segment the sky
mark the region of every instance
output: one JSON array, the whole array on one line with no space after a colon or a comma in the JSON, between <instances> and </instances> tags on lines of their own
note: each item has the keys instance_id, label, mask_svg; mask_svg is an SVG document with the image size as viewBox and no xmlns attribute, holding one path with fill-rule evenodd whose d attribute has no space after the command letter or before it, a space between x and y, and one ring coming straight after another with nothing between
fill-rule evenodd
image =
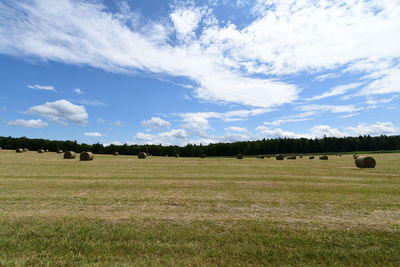
<instances>
[{"instance_id":1,"label":"sky","mask_svg":"<svg viewBox=\"0 0 400 267\"><path fill-rule=\"evenodd\" d=\"M177 145L255 140L274 138L316 138L325 136L400 135L400 0L306 0L300 1L280 0L205 0L201 1L133 0L128 1L106 0L0 0L0 136L43 138L55 140L75 140L86 143L119 144L172 144Z\"/></svg>"}]
</instances>

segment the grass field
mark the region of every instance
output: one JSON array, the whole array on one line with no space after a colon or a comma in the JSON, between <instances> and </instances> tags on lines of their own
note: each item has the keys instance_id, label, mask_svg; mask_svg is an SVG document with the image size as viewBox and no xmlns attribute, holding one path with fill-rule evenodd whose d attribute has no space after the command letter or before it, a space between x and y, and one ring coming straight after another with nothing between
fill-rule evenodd
<instances>
[{"instance_id":1,"label":"grass field","mask_svg":"<svg viewBox=\"0 0 400 267\"><path fill-rule=\"evenodd\" d=\"M64 160L60 154L28 152L22 154L2 150L0 154L0 266L25 266L30 265L61 266L133 266L185 265L196 266L293 265L400 266L400 154L374 154L378 166L374 169L357 169L350 154L340 157L333 156L327 161L303 159L279 161L274 159L184 158L153 157L143 160L130 156L95 155L94 161Z\"/></svg>"}]
</instances>

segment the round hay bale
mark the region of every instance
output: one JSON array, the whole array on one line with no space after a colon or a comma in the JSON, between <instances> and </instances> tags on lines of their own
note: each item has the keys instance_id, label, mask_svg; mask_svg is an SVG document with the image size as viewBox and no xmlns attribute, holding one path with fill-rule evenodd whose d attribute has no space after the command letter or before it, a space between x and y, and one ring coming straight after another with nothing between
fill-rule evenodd
<instances>
[{"instance_id":1,"label":"round hay bale","mask_svg":"<svg viewBox=\"0 0 400 267\"><path fill-rule=\"evenodd\" d=\"M355 165L359 168L375 168L376 164L376 163L375 159L369 156L358 156L355 160Z\"/></svg>"},{"instance_id":2,"label":"round hay bale","mask_svg":"<svg viewBox=\"0 0 400 267\"><path fill-rule=\"evenodd\" d=\"M328 160L328 156L326 155L322 156L320 156L319 159L322 160Z\"/></svg>"},{"instance_id":3,"label":"round hay bale","mask_svg":"<svg viewBox=\"0 0 400 267\"><path fill-rule=\"evenodd\" d=\"M179 158L181 156L179 154L175 154L174 157Z\"/></svg>"},{"instance_id":4,"label":"round hay bale","mask_svg":"<svg viewBox=\"0 0 400 267\"><path fill-rule=\"evenodd\" d=\"M59 154L63 153L63 150L57 150L58 155Z\"/></svg>"},{"instance_id":5,"label":"round hay bale","mask_svg":"<svg viewBox=\"0 0 400 267\"><path fill-rule=\"evenodd\" d=\"M309 159L312 160L316 157L313 156L310 156Z\"/></svg>"},{"instance_id":6,"label":"round hay bale","mask_svg":"<svg viewBox=\"0 0 400 267\"><path fill-rule=\"evenodd\" d=\"M138 158L141 159L146 159L147 158L147 154L145 152L141 152L138 154Z\"/></svg>"},{"instance_id":7,"label":"round hay bale","mask_svg":"<svg viewBox=\"0 0 400 267\"><path fill-rule=\"evenodd\" d=\"M75 159L76 155L77 154L73 151L66 151L64 154L63 158L66 159Z\"/></svg>"},{"instance_id":8,"label":"round hay bale","mask_svg":"<svg viewBox=\"0 0 400 267\"><path fill-rule=\"evenodd\" d=\"M117 152L113 152L113 156L118 156L120 154Z\"/></svg>"},{"instance_id":9,"label":"round hay bale","mask_svg":"<svg viewBox=\"0 0 400 267\"><path fill-rule=\"evenodd\" d=\"M296 156L290 156L285 159L292 160L296 160Z\"/></svg>"},{"instance_id":10,"label":"round hay bale","mask_svg":"<svg viewBox=\"0 0 400 267\"><path fill-rule=\"evenodd\" d=\"M38 153L45 153L45 150L41 149L40 150L39 148Z\"/></svg>"},{"instance_id":11,"label":"round hay bale","mask_svg":"<svg viewBox=\"0 0 400 267\"><path fill-rule=\"evenodd\" d=\"M22 148L18 148L17 150L16 148L16 153L23 153L23 149Z\"/></svg>"},{"instance_id":12,"label":"round hay bale","mask_svg":"<svg viewBox=\"0 0 400 267\"><path fill-rule=\"evenodd\" d=\"M82 152L80 155L80 160L82 161L86 161L93 160L94 156L92 152Z\"/></svg>"},{"instance_id":13,"label":"round hay bale","mask_svg":"<svg viewBox=\"0 0 400 267\"><path fill-rule=\"evenodd\" d=\"M206 158L206 154L202 153L200 156L200 158Z\"/></svg>"},{"instance_id":14,"label":"round hay bale","mask_svg":"<svg viewBox=\"0 0 400 267\"><path fill-rule=\"evenodd\" d=\"M266 157L262 155L258 158L263 159Z\"/></svg>"},{"instance_id":15,"label":"round hay bale","mask_svg":"<svg viewBox=\"0 0 400 267\"><path fill-rule=\"evenodd\" d=\"M244 158L243 154L237 154L236 158L239 159L243 159Z\"/></svg>"},{"instance_id":16,"label":"round hay bale","mask_svg":"<svg viewBox=\"0 0 400 267\"><path fill-rule=\"evenodd\" d=\"M278 155L277 154L275 158L277 159L275 160L284 160L284 155L280 154L279 154Z\"/></svg>"},{"instance_id":17,"label":"round hay bale","mask_svg":"<svg viewBox=\"0 0 400 267\"><path fill-rule=\"evenodd\" d=\"M47 149L43 151L48 152L50 151Z\"/></svg>"},{"instance_id":18,"label":"round hay bale","mask_svg":"<svg viewBox=\"0 0 400 267\"><path fill-rule=\"evenodd\" d=\"M299 158L303 158L303 156L299 156Z\"/></svg>"},{"instance_id":19,"label":"round hay bale","mask_svg":"<svg viewBox=\"0 0 400 267\"><path fill-rule=\"evenodd\" d=\"M26 148L23 149L24 152L28 152L30 150Z\"/></svg>"}]
</instances>

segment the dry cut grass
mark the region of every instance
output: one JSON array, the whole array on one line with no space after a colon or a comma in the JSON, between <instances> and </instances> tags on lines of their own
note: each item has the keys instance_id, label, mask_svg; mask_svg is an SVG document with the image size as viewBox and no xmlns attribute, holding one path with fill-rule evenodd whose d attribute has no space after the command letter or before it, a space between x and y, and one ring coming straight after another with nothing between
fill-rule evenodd
<instances>
[{"instance_id":1,"label":"dry cut grass","mask_svg":"<svg viewBox=\"0 0 400 267\"><path fill-rule=\"evenodd\" d=\"M400 265L400 154L376 154L377 167L373 169L356 169L352 155L330 156L328 161L303 159L278 161L274 159L194 158L151 157L143 160L133 156L118 156L96 155L93 161L82 162L77 159L63 159L62 154L29 152L21 154L9 151L0 151L0 265L88 265L92 266L157 265L387 265Z\"/></svg>"}]
</instances>

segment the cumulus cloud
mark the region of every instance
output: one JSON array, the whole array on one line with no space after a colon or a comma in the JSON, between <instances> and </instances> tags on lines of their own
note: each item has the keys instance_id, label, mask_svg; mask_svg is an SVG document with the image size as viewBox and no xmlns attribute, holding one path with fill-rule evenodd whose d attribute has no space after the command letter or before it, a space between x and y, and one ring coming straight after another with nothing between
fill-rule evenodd
<instances>
[{"instance_id":1,"label":"cumulus cloud","mask_svg":"<svg viewBox=\"0 0 400 267\"><path fill-rule=\"evenodd\" d=\"M174 130L159 133L157 134L152 134L144 133L140 132L135 135L135 139L142 141L146 141L148 143L164 143L164 144L168 141L186 139L190 136L189 135L184 129L172 129Z\"/></svg>"},{"instance_id":2,"label":"cumulus cloud","mask_svg":"<svg viewBox=\"0 0 400 267\"><path fill-rule=\"evenodd\" d=\"M17 119L18 120L10 121L8 123L9 125L22 127L35 128L43 128L48 126L48 122L44 122L40 119L35 120L31 120Z\"/></svg>"},{"instance_id":3,"label":"cumulus cloud","mask_svg":"<svg viewBox=\"0 0 400 267\"><path fill-rule=\"evenodd\" d=\"M304 133L296 133L288 131L285 131L280 128L271 128L264 126L260 126L255 129L265 136L263 137L270 138L299 138L303 137L308 138L334 137L356 136L363 135L370 135L374 136L381 135L393 135L400 134L400 128L396 127L392 122L379 122L372 124L366 124L362 123L354 127L345 127L337 128L327 125L318 125L314 126Z\"/></svg>"},{"instance_id":4,"label":"cumulus cloud","mask_svg":"<svg viewBox=\"0 0 400 267\"><path fill-rule=\"evenodd\" d=\"M54 86L50 86L36 85L27 85L28 88L38 90L52 91L56 91L55 90Z\"/></svg>"},{"instance_id":5,"label":"cumulus cloud","mask_svg":"<svg viewBox=\"0 0 400 267\"><path fill-rule=\"evenodd\" d=\"M154 135L140 132L135 135L135 139L143 141L152 141L155 137L155 135Z\"/></svg>"},{"instance_id":6,"label":"cumulus cloud","mask_svg":"<svg viewBox=\"0 0 400 267\"><path fill-rule=\"evenodd\" d=\"M367 124L363 123L358 125L354 127L347 127L346 129L350 131L355 135L370 135L374 136L383 135L396 135L400 134L400 128L396 127L392 122L378 122L374 124Z\"/></svg>"},{"instance_id":7,"label":"cumulus cloud","mask_svg":"<svg viewBox=\"0 0 400 267\"><path fill-rule=\"evenodd\" d=\"M96 137L102 137L103 135L102 133L96 132L88 132L84 133L85 136Z\"/></svg>"},{"instance_id":8,"label":"cumulus cloud","mask_svg":"<svg viewBox=\"0 0 400 267\"><path fill-rule=\"evenodd\" d=\"M29 114L33 114L37 115L42 116L52 121L57 122L63 124L67 124L67 122L70 122L82 125L86 125L88 122L88 114L84 106L76 105L66 100L62 99L54 102L46 102L45 104L41 105L34 106L28 109L26 113Z\"/></svg>"},{"instance_id":9,"label":"cumulus cloud","mask_svg":"<svg viewBox=\"0 0 400 267\"><path fill-rule=\"evenodd\" d=\"M169 122L165 120L160 118L161 117L153 117L148 120L145 120L141 122L141 125L148 128L155 129L159 129L171 126Z\"/></svg>"},{"instance_id":10,"label":"cumulus cloud","mask_svg":"<svg viewBox=\"0 0 400 267\"><path fill-rule=\"evenodd\" d=\"M103 146L108 146L112 145L119 146L123 146L121 145L125 144L119 141L114 141L110 143L103 143ZM129 145L133 145L133 143L128 143L130 144L126 143Z\"/></svg>"},{"instance_id":11,"label":"cumulus cloud","mask_svg":"<svg viewBox=\"0 0 400 267\"><path fill-rule=\"evenodd\" d=\"M189 136L187 132L183 129L176 129L166 132L159 133L158 135L161 139L168 140L181 139L185 139Z\"/></svg>"},{"instance_id":12,"label":"cumulus cloud","mask_svg":"<svg viewBox=\"0 0 400 267\"><path fill-rule=\"evenodd\" d=\"M309 137L313 138L314 137L325 137L323 136L330 137L342 137L350 135L335 128L330 127L332 126L326 125L319 125L311 128L310 132Z\"/></svg>"},{"instance_id":13,"label":"cumulus cloud","mask_svg":"<svg viewBox=\"0 0 400 267\"><path fill-rule=\"evenodd\" d=\"M283 137L292 138L297 138L304 137L304 135L288 131L285 131L280 128L274 128L274 129L264 126L259 126L255 129L258 131L262 133L264 137L269 138L285 138Z\"/></svg>"},{"instance_id":14,"label":"cumulus cloud","mask_svg":"<svg viewBox=\"0 0 400 267\"><path fill-rule=\"evenodd\" d=\"M199 116L192 116L188 115L190 116L184 116L182 120L184 122L183 123L182 127L187 129L199 136L207 136L206 131L210 129L209 121L208 121L207 117Z\"/></svg>"}]
</instances>

